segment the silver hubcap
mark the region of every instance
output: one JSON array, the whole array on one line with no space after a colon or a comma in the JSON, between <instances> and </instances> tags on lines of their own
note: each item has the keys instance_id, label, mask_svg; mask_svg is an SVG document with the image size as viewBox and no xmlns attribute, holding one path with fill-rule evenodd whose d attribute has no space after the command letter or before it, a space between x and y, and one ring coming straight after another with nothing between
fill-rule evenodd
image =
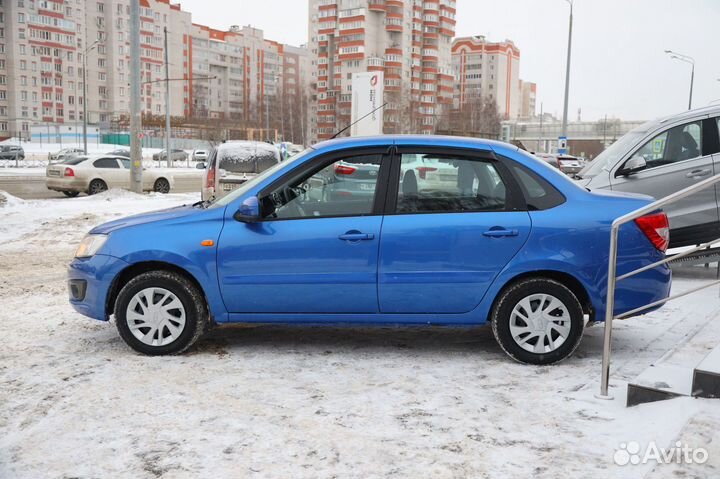
<instances>
[{"instance_id":1,"label":"silver hubcap","mask_svg":"<svg viewBox=\"0 0 720 479\"><path fill-rule=\"evenodd\" d=\"M533 294L518 302L511 313L510 322L510 333L516 344L528 352L541 354L551 352L559 348L568 338L571 328L571 319L567 307L556 297L546 294Z\"/></svg>"},{"instance_id":2,"label":"silver hubcap","mask_svg":"<svg viewBox=\"0 0 720 479\"><path fill-rule=\"evenodd\" d=\"M152 346L162 346L167 345L178 339L184 329L186 322L185 310L181 302L174 293L162 288L146 288L135 294L129 303L126 313L127 324L132 334L144 344Z\"/></svg>"}]
</instances>

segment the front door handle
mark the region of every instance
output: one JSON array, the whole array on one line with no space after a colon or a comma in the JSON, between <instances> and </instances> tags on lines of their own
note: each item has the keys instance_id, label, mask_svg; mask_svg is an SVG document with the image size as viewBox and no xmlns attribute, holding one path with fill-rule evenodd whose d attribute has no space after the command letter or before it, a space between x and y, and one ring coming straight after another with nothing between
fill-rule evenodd
<instances>
[{"instance_id":1,"label":"front door handle","mask_svg":"<svg viewBox=\"0 0 720 479\"><path fill-rule=\"evenodd\" d=\"M687 179L688 178L694 178L708 176L711 174L711 170L707 169L697 169L699 170L694 170L686 174Z\"/></svg>"},{"instance_id":2,"label":"front door handle","mask_svg":"<svg viewBox=\"0 0 720 479\"><path fill-rule=\"evenodd\" d=\"M483 233L484 236L493 238L500 237L507 237L518 236L519 234L518 230L514 229L508 229L497 227L495 227Z\"/></svg>"},{"instance_id":3,"label":"front door handle","mask_svg":"<svg viewBox=\"0 0 720 479\"><path fill-rule=\"evenodd\" d=\"M351 231L346 233L339 236L340 240L352 242L365 241L373 240L375 238L375 234L367 234Z\"/></svg>"}]
</instances>

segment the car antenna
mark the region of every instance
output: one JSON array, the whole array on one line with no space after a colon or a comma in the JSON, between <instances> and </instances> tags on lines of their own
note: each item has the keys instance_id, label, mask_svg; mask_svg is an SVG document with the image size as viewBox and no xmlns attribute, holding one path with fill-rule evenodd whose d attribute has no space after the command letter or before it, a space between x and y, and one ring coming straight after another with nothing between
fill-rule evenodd
<instances>
[{"instance_id":1,"label":"car antenna","mask_svg":"<svg viewBox=\"0 0 720 479\"><path fill-rule=\"evenodd\" d=\"M389 102L386 102L374 109L370 112L357 120L356 121L351 123L342 129L336 132L330 139L334 139L349 129L353 126L374 113L379 110L385 107L388 103Z\"/></svg>"}]
</instances>

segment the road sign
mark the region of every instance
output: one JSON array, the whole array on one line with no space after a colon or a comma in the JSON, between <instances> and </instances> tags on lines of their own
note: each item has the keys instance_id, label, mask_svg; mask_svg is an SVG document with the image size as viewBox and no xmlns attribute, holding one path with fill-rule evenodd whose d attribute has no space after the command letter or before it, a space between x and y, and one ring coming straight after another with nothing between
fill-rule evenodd
<instances>
[{"instance_id":1,"label":"road sign","mask_svg":"<svg viewBox=\"0 0 720 479\"><path fill-rule=\"evenodd\" d=\"M558 138L558 153L561 154L567 154L568 152L568 141L567 137L563 136L562 136Z\"/></svg>"}]
</instances>

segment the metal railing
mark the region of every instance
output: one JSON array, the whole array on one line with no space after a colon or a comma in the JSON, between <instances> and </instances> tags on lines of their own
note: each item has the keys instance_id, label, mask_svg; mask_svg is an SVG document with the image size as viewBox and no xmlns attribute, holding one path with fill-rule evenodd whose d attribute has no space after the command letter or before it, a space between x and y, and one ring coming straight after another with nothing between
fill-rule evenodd
<instances>
[{"instance_id":1,"label":"metal railing","mask_svg":"<svg viewBox=\"0 0 720 479\"><path fill-rule=\"evenodd\" d=\"M613 399L608 393L611 349L612 323L614 319L623 319L643 311L666 303L673 300L719 284L720 280L713 281L708 284L693 288L683 292L615 316L614 312L615 302L615 288L617 282L662 265L689 255L720 241L720 238L714 240L683 252L616 277L618 240L618 234L621 226L647 214L654 212L666 205L670 204L704 189L720 183L720 174L714 176L629 213L614 220L611 227L610 237L606 310L605 319L602 370L600 393L596 397L600 399Z\"/></svg>"}]
</instances>

